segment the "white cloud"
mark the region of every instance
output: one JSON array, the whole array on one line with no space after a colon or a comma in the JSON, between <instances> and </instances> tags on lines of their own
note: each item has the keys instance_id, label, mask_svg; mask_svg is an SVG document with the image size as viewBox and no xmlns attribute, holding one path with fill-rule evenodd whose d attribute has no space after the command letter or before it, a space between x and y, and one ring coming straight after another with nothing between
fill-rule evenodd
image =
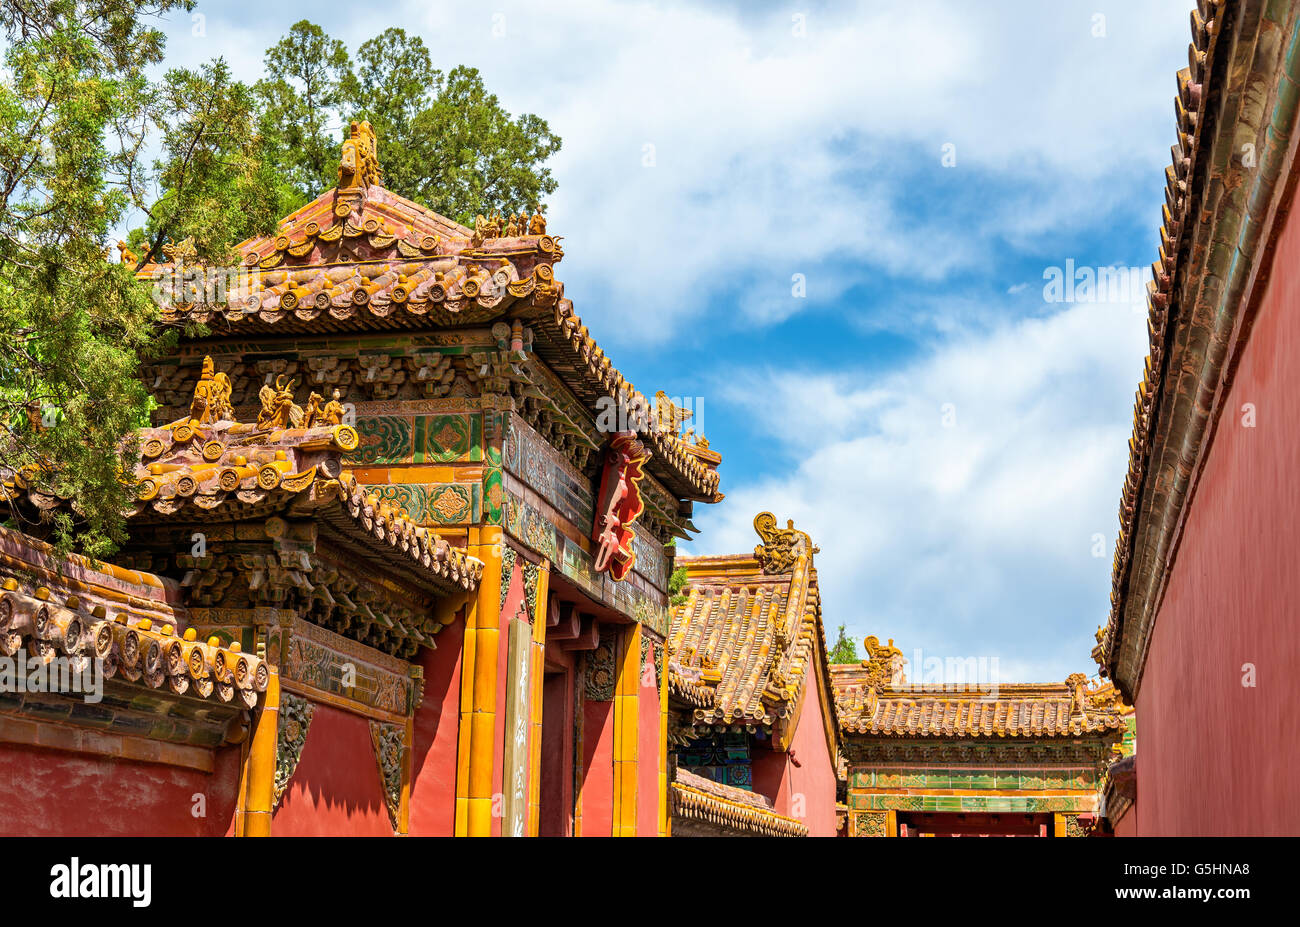
<instances>
[{"instance_id":1,"label":"white cloud","mask_svg":"<svg viewBox=\"0 0 1300 927\"><path fill-rule=\"evenodd\" d=\"M1187 0L1135 5L1109 13L1105 39L1092 36L1094 4L1024 2L989 7L962 2L862 3L808 11L806 37L793 37L789 9L587 0L545 7L515 2L495 3L505 35L493 37L493 12L476 5L410 3L408 24L425 36L441 62L474 63L510 109L543 113L566 142L554 165L561 185L552 205L552 228L568 237L565 277L571 294L602 340L665 339L681 331L675 323L705 314L712 298L739 287L749 321L777 322L805 305L789 296L789 274L802 271L821 283L810 299L831 300L880 271L938 282L954 269L977 269L999 237L1021 246L1124 204L1132 180L1149 174L1154 205L1172 126L1173 73L1185 57ZM941 145L956 144L959 173L971 179L958 195L979 203L981 185L992 177L1017 186L982 203L977 218L954 221L941 204L916 208L917 171L938 171ZM654 144L655 167L641 165L645 144Z\"/></svg>"},{"instance_id":2,"label":"white cloud","mask_svg":"<svg viewBox=\"0 0 1300 927\"><path fill-rule=\"evenodd\" d=\"M259 76L263 51L301 17L310 17L352 48L393 23L423 36L439 67L473 64L510 111L541 113L566 142L553 164L560 186L551 206L551 230L568 238L562 279L601 342L668 340L718 299L740 291L741 322L778 322L813 302L827 302L882 273L938 283L954 270L986 270L999 240L1023 248L1130 203L1133 182L1149 176L1153 211L1172 129L1173 72L1185 58L1188 0L1133 4L1108 12L1105 38L1093 37L1095 3L1026 1L989 6L957 0L805 6L806 35L794 36L790 9L762 4L585 0L543 6L519 0L435 3L411 0L382 12L340 3L204 6L205 36L194 38L188 17L176 17L170 47L173 62L224 55L244 80ZM951 202L921 200L931 188L955 178ZM808 301L789 297L793 272L809 277ZM956 145L957 168L940 168L941 146ZM655 167L643 167L644 145L654 144Z\"/></svg>"},{"instance_id":3,"label":"white cloud","mask_svg":"<svg viewBox=\"0 0 1300 927\"><path fill-rule=\"evenodd\" d=\"M859 642L867 634L894 638L907 654L916 646L936 655L998 657L1004 677L1039 682L1090 669L1091 631L1104 619L1119 486L1122 480L1128 427L1124 419L1145 345L1144 322L1125 305L1076 304L1046 318L1023 320L950 344L884 377L816 372L733 375L718 387L793 461L786 470L742 485L729 484L725 503L697 512L702 533L693 550L711 553L745 551L755 543L751 519L765 509L809 532L822 551L816 556L828 628L845 622ZM1096 534L1104 535L1105 555L1095 559L1091 551ZM953 427L945 427L945 411L956 411Z\"/></svg>"}]
</instances>

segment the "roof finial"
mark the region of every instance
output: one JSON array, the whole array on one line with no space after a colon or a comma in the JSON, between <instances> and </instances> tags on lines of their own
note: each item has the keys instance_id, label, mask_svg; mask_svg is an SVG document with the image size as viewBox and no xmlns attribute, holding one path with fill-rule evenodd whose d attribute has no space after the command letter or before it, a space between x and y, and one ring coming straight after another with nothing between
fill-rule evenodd
<instances>
[{"instance_id":1,"label":"roof finial","mask_svg":"<svg viewBox=\"0 0 1300 927\"><path fill-rule=\"evenodd\" d=\"M369 121L355 122L350 125L349 136L343 143L339 172L338 189L342 190L359 188L363 190L367 187L380 182L380 172L377 154L377 140L373 129Z\"/></svg>"},{"instance_id":2,"label":"roof finial","mask_svg":"<svg viewBox=\"0 0 1300 927\"><path fill-rule=\"evenodd\" d=\"M788 520L786 529L778 528L775 516L769 512L762 512L754 518L754 527L763 542L755 548L754 555L761 565L764 573L777 574L790 572L801 555L807 557L819 551L806 532L794 528L793 520Z\"/></svg>"},{"instance_id":3,"label":"roof finial","mask_svg":"<svg viewBox=\"0 0 1300 927\"><path fill-rule=\"evenodd\" d=\"M906 683L903 667L907 662L901 650L894 645L893 639L889 639L887 644L882 646L875 634L865 638L864 643L866 658L861 662L865 670L865 685L872 689L879 691L892 686L900 686Z\"/></svg>"},{"instance_id":4,"label":"roof finial","mask_svg":"<svg viewBox=\"0 0 1300 927\"><path fill-rule=\"evenodd\" d=\"M365 201L368 188L372 185L379 184L381 179L377 154L377 146L375 134L369 122L355 122L351 123L348 136L343 143L333 210L335 215L340 218L347 217Z\"/></svg>"}]
</instances>

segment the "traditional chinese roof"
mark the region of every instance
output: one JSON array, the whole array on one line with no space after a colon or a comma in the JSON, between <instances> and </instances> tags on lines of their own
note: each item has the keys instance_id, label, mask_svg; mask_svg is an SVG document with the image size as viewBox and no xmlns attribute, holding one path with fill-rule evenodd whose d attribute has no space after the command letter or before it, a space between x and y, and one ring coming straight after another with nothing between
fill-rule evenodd
<instances>
[{"instance_id":1,"label":"traditional chinese roof","mask_svg":"<svg viewBox=\"0 0 1300 927\"><path fill-rule=\"evenodd\" d=\"M384 565L441 592L475 589L484 564L450 544L433 530L416 524L400 507L379 499L342 467L340 458L359 443L355 430L343 424L258 433L231 431L241 426L220 422L190 427L146 429L141 432L143 459L136 470L137 502L129 517L135 524L178 519L188 523L253 519L281 515L313 519L331 526L356 546L358 555L382 561Z\"/></svg>"},{"instance_id":2,"label":"traditional chinese roof","mask_svg":"<svg viewBox=\"0 0 1300 927\"><path fill-rule=\"evenodd\" d=\"M269 681L269 666L257 656L240 652L239 643L226 644L216 638L201 640L190 627L175 583L154 575L105 564L94 566L80 556L57 557L44 542L0 527L0 652L7 657L26 652L44 663L62 655L84 669L92 659L102 659L105 677L186 696L247 708L256 706Z\"/></svg>"},{"instance_id":3,"label":"traditional chinese roof","mask_svg":"<svg viewBox=\"0 0 1300 927\"><path fill-rule=\"evenodd\" d=\"M175 323L193 321L208 325L214 333L313 333L392 329L422 330L514 319L525 319L536 334L536 351L596 417L603 399L649 409L649 403L613 365L575 312L553 270L563 256L560 239L547 234L544 216L480 216L473 231L381 186L375 138L367 123L354 124L344 150L365 150L375 168L353 173L341 169L339 185L283 219L275 235L251 238L235 246L242 268L223 293L194 286L176 271L193 252L192 243L168 246L168 263L150 262L138 274L154 282L164 298L163 319ZM667 487L684 498L718 501L717 454L673 434L659 433L649 419L636 428L656 453L650 468Z\"/></svg>"},{"instance_id":4,"label":"traditional chinese roof","mask_svg":"<svg viewBox=\"0 0 1300 927\"><path fill-rule=\"evenodd\" d=\"M807 826L795 819L776 813L768 799L760 794L739 788L722 784L682 769L677 769L675 781L670 784L674 817L680 820L703 823L720 829L761 836L778 837L807 837L809 832Z\"/></svg>"},{"instance_id":5,"label":"traditional chinese roof","mask_svg":"<svg viewBox=\"0 0 1300 927\"><path fill-rule=\"evenodd\" d=\"M374 497L342 467L342 456L359 446L356 430L336 420L341 406L315 401L307 411L293 404L284 385L264 388L264 407L257 423L237 423L229 406L229 383L208 359L199 382L190 416L163 427L139 430L140 457L133 474L137 495L127 519L138 526L174 521L191 524L261 519L282 515L313 519L332 528L361 558L379 561L423 588L445 593L475 589L484 565L450 544L434 531L416 524L398 507ZM73 504L32 487L23 473L2 473L5 495L14 499L26 492L27 501L39 511Z\"/></svg>"},{"instance_id":6,"label":"traditional chinese roof","mask_svg":"<svg viewBox=\"0 0 1300 927\"><path fill-rule=\"evenodd\" d=\"M787 739L802 705L809 664L819 673L829 702L830 683L812 543L806 534L791 527L780 529L771 513L761 513L754 522L763 541L752 555L680 558L675 563L687 569L686 602L673 607L668 639L670 696L693 708L693 720L699 724L742 724L781 728L777 742Z\"/></svg>"},{"instance_id":7,"label":"traditional chinese roof","mask_svg":"<svg viewBox=\"0 0 1300 927\"><path fill-rule=\"evenodd\" d=\"M675 659L670 659L668 663L670 696L677 700L698 708L713 708L715 687L704 680L702 669L697 666L685 666Z\"/></svg>"},{"instance_id":8,"label":"traditional chinese roof","mask_svg":"<svg viewBox=\"0 0 1300 927\"><path fill-rule=\"evenodd\" d=\"M918 738L1041 738L1070 737L1119 730L1124 723L1113 699L1099 689L1088 689L1083 674L1075 674L1064 682L1043 684L957 685L938 691L932 686L890 682L889 651L897 648L872 647L875 638L868 638L868 659L856 664L837 664L830 666L841 729L847 734Z\"/></svg>"},{"instance_id":9,"label":"traditional chinese roof","mask_svg":"<svg viewBox=\"0 0 1300 927\"><path fill-rule=\"evenodd\" d=\"M1112 579L1111 610L1093 657L1130 700L1136 695L1164 578L1173 560L1178 531L1206 453L1237 352L1250 334L1250 317L1269 275L1270 239L1284 190L1287 150L1297 123L1295 44L1300 33L1300 13L1293 4L1263 4L1202 0L1191 14L1190 66L1178 72L1175 103L1177 139L1168 168L1158 256L1148 290L1150 351L1137 392L1128 471L1123 485Z\"/></svg>"}]
</instances>

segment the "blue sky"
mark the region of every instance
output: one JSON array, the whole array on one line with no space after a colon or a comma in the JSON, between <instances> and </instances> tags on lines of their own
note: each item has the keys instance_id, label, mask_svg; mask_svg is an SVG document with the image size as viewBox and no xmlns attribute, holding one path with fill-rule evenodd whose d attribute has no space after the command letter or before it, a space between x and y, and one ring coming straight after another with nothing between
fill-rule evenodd
<instances>
[{"instance_id":1,"label":"blue sky","mask_svg":"<svg viewBox=\"0 0 1300 927\"><path fill-rule=\"evenodd\" d=\"M423 35L439 67L473 64L509 111L542 114L565 142L552 164L560 186L549 205L549 229L566 238L560 278L591 331L641 391L703 398L703 429L723 458L723 504L698 510L696 553L749 551L758 510L793 519L815 539L827 627L893 638L908 657L995 657L1002 680L1040 681L1094 669L1087 653L1108 609L1109 575L1134 390L1146 348L1143 307L1125 301L1048 303L1043 294L1045 268L1065 265L1147 267L1155 257L1164 168L1173 138L1174 73L1185 64L1191 1L754 3L514 2L316 3L205 3L169 24L169 63L185 65L222 54L242 79L257 79L263 52L299 18L310 18L352 47L392 24ZM792 295L794 275L802 275L807 295Z\"/></svg>"}]
</instances>

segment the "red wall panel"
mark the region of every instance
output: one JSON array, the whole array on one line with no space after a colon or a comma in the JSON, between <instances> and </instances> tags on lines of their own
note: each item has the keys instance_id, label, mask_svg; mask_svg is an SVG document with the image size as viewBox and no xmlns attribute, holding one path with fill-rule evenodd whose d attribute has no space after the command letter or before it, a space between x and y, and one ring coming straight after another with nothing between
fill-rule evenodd
<instances>
[{"instance_id":1,"label":"red wall panel","mask_svg":"<svg viewBox=\"0 0 1300 927\"><path fill-rule=\"evenodd\" d=\"M1246 347L1193 500L1156 624L1136 704L1139 721L1137 832L1145 835L1300 834L1300 802L1297 798L1293 772L1300 767L1300 644L1295 605L1300 599L1300 572L1295 559L1300 546L1300 263L1300 212L1292 212L1280 238L1271 280ZM1243 427L1243 404L1254 403L1256 427ZM1255 686L1243 686L1244 664L1254 665Z\"/></svg>"},{"instance_id":2,"label":"red wall panel","mask_svg":"<svg viewBox=\"0 0 1300 927\"><path fill-rule=\"evenodd\" d=\"M583 742L584 768L581 797L581 836L612 836L613 778L613 735L614 701L585 701L583 707L584 723Z\"/></svg>"},{"instance_id":3,"label":"red wall panel","mask_svg":"<svg viewBox=\"0 0 1300 927\"><path fill-rule=\"evenodd\" d=\"M276 836L390 836L393 832L383 795L379 768L370 739L369 722L363 717L325 705L317 704L298 766L273 817L272 834Z\"/></svg>"},{"instance_id":4,"label":"red wall panel","mask_svg":"<svg viewBox=\"0 0 1300 927\"><path fill-rule=\"evenodd\" d=\"M420 836L453 836L454 828L462 649L465 621L461 618L438 633L436 650L420 649L420 660L425 680L424 697L415 715L409 826L408 834Z\"/></svg>"},{"instance_id":5,"label":"red wall panel","mask_svg":"<svg viewBox=\"0 0 1300 927\"><path fill-rule=\"evenodd\" d=\"M238 782L240 749L232 745L216 752L213 773L149 763L8 744L0 748L0 836L40 835L45 836L221 836L232 832ZM194 817L196 793L204 796L206 817Z\"/></svg>"},{"instance_id":6,"label":"red wall panel","mask_svg":"<svg viewBox=\"0 0 1300 927\"><path fill-rule=\"evenodd\" d=\"M836 779L834 764L827 741L818 676L810 659L806 672L804 700L800 718L791 742L791 750L798 764L790 763L788 777L777 804L779 812L799 819L808 826L811 836L834 836L836 831L835 793Z\"/></svg>"}]
</instances>

